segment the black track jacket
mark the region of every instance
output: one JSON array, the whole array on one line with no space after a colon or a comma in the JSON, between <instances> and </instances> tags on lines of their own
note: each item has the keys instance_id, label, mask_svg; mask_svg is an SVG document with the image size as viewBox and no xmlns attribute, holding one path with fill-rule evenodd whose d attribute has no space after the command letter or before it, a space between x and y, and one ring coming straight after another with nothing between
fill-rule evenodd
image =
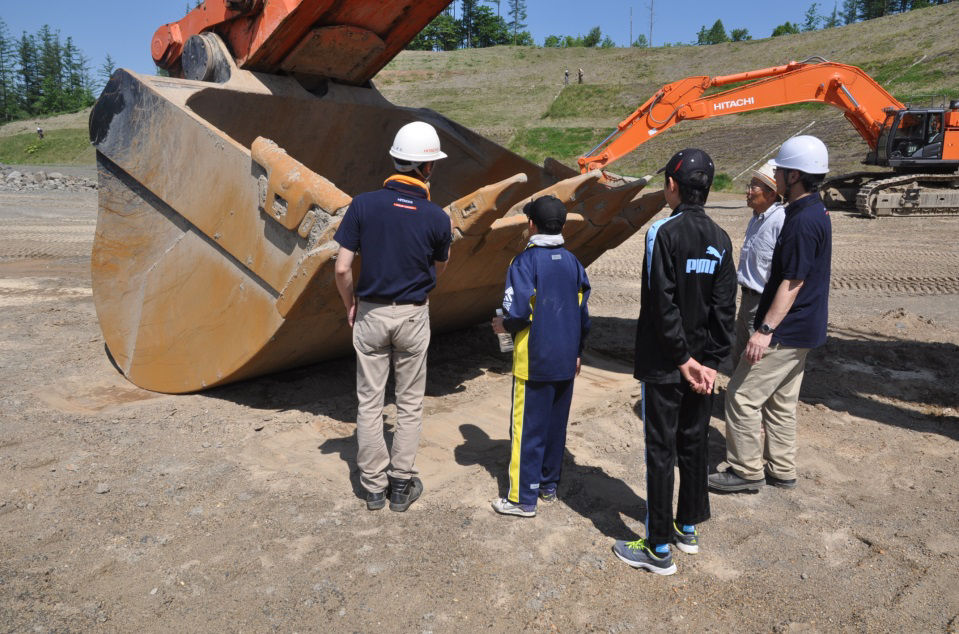
<instances>
[{"instance_id":1,"label":"black track jacket","mask_svg":"<svg viewBox=\"0 0 959 634\"><path fill-rule=\"evenodd\" d=\"M634 376L640 380L653 383L678 383L683 380L677 367L691 358L715 370L729 352L734 328L736 287L737 281L730 239L727 233L707 216L702 206L681 204L674 211L672 215L653 224L646 234L646 245L642 276L641 307L637 328L634 369Z\"/></svg>"}]
</instances>

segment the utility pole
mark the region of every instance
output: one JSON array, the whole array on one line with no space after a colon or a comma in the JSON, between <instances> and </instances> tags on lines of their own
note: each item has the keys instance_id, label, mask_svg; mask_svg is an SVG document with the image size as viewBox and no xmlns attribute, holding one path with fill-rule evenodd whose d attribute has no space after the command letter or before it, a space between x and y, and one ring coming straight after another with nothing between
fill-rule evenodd
<instances>
[{"instance_id":1,"label":"utility pole","mask_svg":"<svg viewBox=\"0 0 959 634\"><path fill-rule=\"evenodd\" d=\"M654 17L654 0L650 0L649 9L650 9L649 26L649 30L648 47L653 47L652 36Z\"/></svg>"},{"instance_id":2,"label":"utility pole","mask_svg":"<svg viewBox=\"0 0 959 634\"><path fill-rule=\"evenodd\" d=\"M633 43L633 29L632 31L633 23L633 9L631 5L630 7L629 30L629 41L627 47L631 47Z\"/></svg>"}]
</instances>

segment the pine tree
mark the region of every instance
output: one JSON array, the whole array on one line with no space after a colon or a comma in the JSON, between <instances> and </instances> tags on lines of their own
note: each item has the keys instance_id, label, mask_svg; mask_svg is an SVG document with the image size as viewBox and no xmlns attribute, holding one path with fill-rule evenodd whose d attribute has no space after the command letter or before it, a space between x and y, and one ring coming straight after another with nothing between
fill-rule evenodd
<instances>
[{"instance_id":1,"label":"pine tree","mask_svg":"<svg viewBox=\"0 0 959 634\"><path fill-rule=\"evenodd\" d=\"M513 45L517 44L518 36L519 32L526 28L527 10L525 0L508 0L508 15L510 19L508 25L513 37Z\"/></svg>"},{"instance_id":2,"label":"pine tree","mask_svg":"<svg viewBox=\"0 0 959 634\"><path fill-rule=\"evenodd\" d=\"M18 112L15 66L14 43L9 34L6 23L0 17L0 121L6 122L16 118Z\"/></svg>"},{"instance_id":3,"label":"pine tree","mask_svg":"<svg viewBox=\"0 0 959 634\"><path fill-rule=\"evenodd\" d=\"M816 30L818 25L822 19L818 12L818 2L813 2L806 11L802 30L807 32Z\"/></svg>"},{"instance_id":4,"label":"pine tree","mask_svg":"<svg viewBox=\"0 0 959 634\"><path fill-rule=\"evenodd\" d=\"M64 71L63 66L63 53L58 31L54 31L47 25L43 25L37 35L37 41L39 49L38 66L38 72L40 83L40 97L38 105L38 114L44 114L62 111L66 109L63 80Z\"/></svg>"},{"instance_id":5,"label":"pine tree","mask_svg":"<svg viewBox=\"0 0 959 634\"><path fill-rule=\"evenodd\" d=\"M110 54L108 53L105 58L103 63L99 68L97 72L98 78L100 80L98 88L101 91L108 81L109 81L116 69L116 65L114 60Z\"/></svg>"},{"instance_id":6,"label":"pine tree","mask_svg":"<svg viewBox=\"0 0 959 634\"><path fill-rule=\"evenodd\" d=\"M23 32L17 47L19 80L18 81L18 101L19 109L26 117L35 114L40 97L40 84L36 43L34 37Z\"/></svg>"}]
</instances>

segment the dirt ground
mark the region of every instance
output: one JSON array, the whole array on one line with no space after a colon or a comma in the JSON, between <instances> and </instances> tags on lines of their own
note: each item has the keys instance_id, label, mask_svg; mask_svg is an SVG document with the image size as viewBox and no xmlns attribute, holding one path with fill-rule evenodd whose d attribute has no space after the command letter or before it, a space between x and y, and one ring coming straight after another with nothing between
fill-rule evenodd
<instances>
[{"instance_id":1,"label":"dirt ground","mask_svg":"<svg viewBox=\"0 0 959 634\"><path fill-rule=\"evenodd\" d=\"M89 255L96 219L96 194L2 192L0 198L0 630L7 632L128 631L610 631L955 631L959 626L959 487L959 396L959 218L863 219L835 212L833 280L828 344L811 356L801 396L798 489L711 497L713 519L701 526L703 549L697 556L677 554L678 575L661 577L627 568L609 550L614 540L641 535L645 508L642 428L633 409L640 391L629 369L639 297L642 234L592 264L594 336L576 389L560 501L541 505L536 519L497 517L488 504L506 485L509 365L486 326L435 337L431 347L424 433L418 461L427 492L407 513L368 512L356 492L354 425L354 362L348 358L184 397L141 391L118 374L106 356L90 290ZM709 210L739 245L749 216L738 195L713 199ZM711 464L717 466L725 456L720 389L711 429Z\"/></svg>"}]
</instances>

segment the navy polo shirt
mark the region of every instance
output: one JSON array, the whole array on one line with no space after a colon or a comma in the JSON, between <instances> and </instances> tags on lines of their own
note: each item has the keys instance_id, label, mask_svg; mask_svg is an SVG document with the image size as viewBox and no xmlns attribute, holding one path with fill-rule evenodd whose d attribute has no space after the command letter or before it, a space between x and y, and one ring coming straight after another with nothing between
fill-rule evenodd
<instances>
[{"instance_id":1,"label":"navy polo shirt","mask_svg":"<svg viewBox=\"0 0 959 634\"><path fill-rule=\"evenodd\" d=\"M358 195L351 202L334 236L334 240L342 247L361 254L361 271L354 292L359 298L374 297L400 302L422 302L437 283L433 263L447 260L452 237L450 219L443 209L431 202L424 184L416 179L402 175L396 175L385 181L383 189Z\"/></svg>"},{"instance_id":2,"label":"navy polo shirt","mask_svg":"<svg viewBox=\"0 0 959 634\"><path fill-rule=\"evenodd\" d=\"M795 348L813 348L823 345L826 340L831 261L831 220L818 193L813 193L786 205L784 222L773 253L770 276L760 300L754 325L758 329L761 325L779 287L783 280L802 280L803 284L791 308L772 336L771 343Z\"/></svg>"}]
</instances>

